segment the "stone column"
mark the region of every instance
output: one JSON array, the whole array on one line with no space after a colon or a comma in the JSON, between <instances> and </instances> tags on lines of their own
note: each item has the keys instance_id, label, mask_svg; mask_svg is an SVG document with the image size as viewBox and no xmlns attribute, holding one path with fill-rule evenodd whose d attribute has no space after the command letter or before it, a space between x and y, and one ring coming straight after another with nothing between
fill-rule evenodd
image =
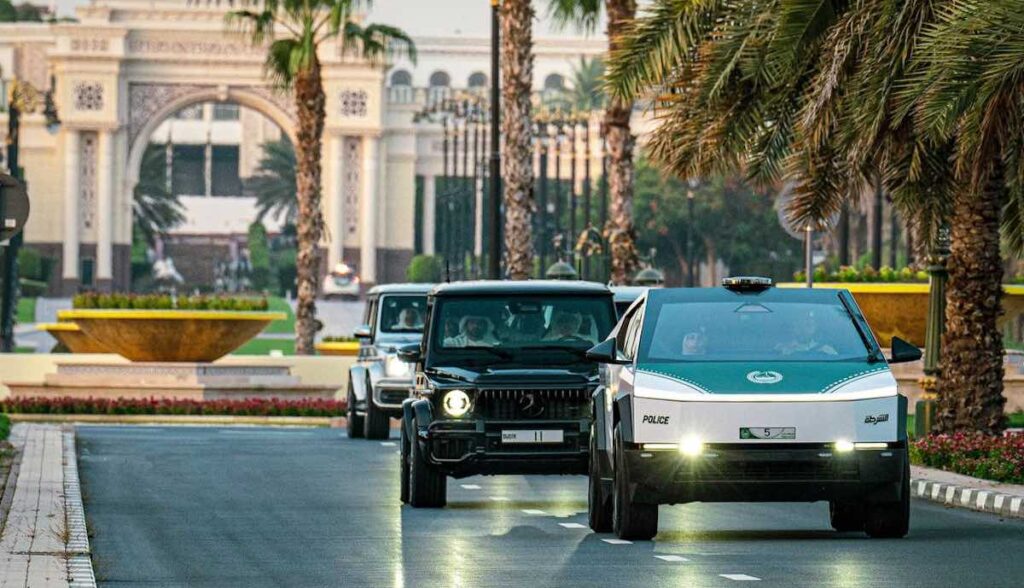
<instances>
[{"instance_id":1,"label":"stone column","mask_svg":"<svg viewBox=\"0 0 1024 588\"><path fill-rule=\"evenodd\" d=\"M98 132L97 184L97 288L102 291L108 291L112 288L113 276L113 226L114 220L113 191L114 139L113 132L103 130Z\"/></svg>"},{"instance_id":2,"label":"stone column","mask_svg":"<svg viewBox=\"0 0 1024 588\"><path fill-rule=\"evenodd\" d=\"M424 242L421 244L424 254L429 255L435 255L436 215L436 187L435 176L429 173L424 178L423 218L422 219L423 224L422 237Z\"/></svg>"},{"instance_id":3,"label":"stone column","mask_svg":"<svg viewBox=\"0 0 1024 588\"><path fill-rule=\"evenodd\" d=\"M373 135L365 135L363 139L363 165L362 176L363 182L361 215L360 224L360 266L359 271L363 283L376 284L377 216L380 137Z\"/></svg>"},{"instance_id":4,"label":"stone column","mask_svg":"<svg viewBox=\"0 0 1024 588\"><path fill-rule=\"evenodd\" d=\"M71 129L65 132L64 156L65 160L64 181L64 219L62 284L61 289L63 295L70 295L77 291L79 277L80 205L80 180L81 156L80 135L79 131Z\"/></svg>"},{"instance_id":5,"label":"stone column","mask_svg":"<svg viewBox=\"0 0 1024 588\"><path fill-rule=\"evenodd\" d=\"M344 135L333 135L330 139L330 186L327 192L330 202L328 208L329 214L327 225L330 237L328 248L328 270L332 269L344 259L344 206L345 184L344 155Z\"/></svg>"}]
</instances>

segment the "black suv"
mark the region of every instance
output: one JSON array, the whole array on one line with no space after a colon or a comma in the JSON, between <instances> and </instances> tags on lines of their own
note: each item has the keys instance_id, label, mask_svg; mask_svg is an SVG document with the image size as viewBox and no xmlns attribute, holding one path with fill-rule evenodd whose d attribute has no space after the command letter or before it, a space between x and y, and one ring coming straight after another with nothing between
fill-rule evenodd
<instances>
[{"instance_id":1,"label":"black suv","mask_svg":"<svg viewBox=\"0 0 1024 588\"><path fill-rule=\"evenodd\" d=\"M428 320L421 344L402 348L398 356L417 365L414 395L403 404L401 435L401 499L415 507L443 507L446 502L446 479L483 474L586 474L592 416L592 395L598 384L598 366L585 358L587 350L608 335L616 318L611 292L605 286L587 282L543 281L512 282L482 281L437 285L428 296Z\"/></svg>"}]
</instances>

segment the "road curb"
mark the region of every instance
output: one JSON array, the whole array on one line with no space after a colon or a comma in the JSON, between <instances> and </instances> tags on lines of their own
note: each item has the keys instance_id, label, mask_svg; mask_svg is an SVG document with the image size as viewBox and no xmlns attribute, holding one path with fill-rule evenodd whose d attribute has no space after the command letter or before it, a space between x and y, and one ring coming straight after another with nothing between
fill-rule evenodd
<instances>
[{"instance_id":1,"label":"road curb","mask_svg":"<svg viewBox=\"0 0 1024 588\"><path fill-rule=\"evenodd\" d=\"M329 427L336 428L345 426L345 417L241 416L187 415L119 415L97 414L51 414L13 413L8 415L12 423L16 422L29 423L67 423L92 424L210 425L219 426L228 425L271 426Z\"/></svg>"},{"instance_id":2,"label":"road curb","mask_svg":"<svg viewBox=\"0 0 1024 588\"><path fill-rule=\"evenodd\" d=\"M953 507L967 509L994 514L1005 517L1024 519L1024 496L1002 493L993 491L938 482L931 480L911 478L911 493L913 497L923 499Z\"/></svg>"}]
</instances>

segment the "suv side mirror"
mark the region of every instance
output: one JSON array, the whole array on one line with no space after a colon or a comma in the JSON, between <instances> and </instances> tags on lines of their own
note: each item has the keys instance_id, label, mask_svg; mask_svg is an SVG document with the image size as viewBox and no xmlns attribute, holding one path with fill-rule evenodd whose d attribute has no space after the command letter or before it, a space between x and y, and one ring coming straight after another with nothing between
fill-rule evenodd
<instances>
[{"instance_id":1,"label":"suv side mirror","mask_svg":"<svg viewBox=\"0 0 1024 588\"><path fill-rule=\"evenodd\" d=\"M371 338L371 328L367 325L362 325L355 328L353 334L355 338L360 339L367 339Z\"/></svg>"},{"instance_id":2,"label":"suv side mirror","mask_svg":"<svg viewBox=\"0 0 1024 588\"><path fill-rule=\"evenodd\" d=\"M586 358L591 361L608 364L617 364L621 365L630 363L630 361L619 354L616 345L616 340L612 337L601 342L589 349L586 353Z\"/></svg>"},{"instance_id":3,"label":"suv side mirror","mask_svg":"<svg viewBox=\"0 0 1024 588\"><path fill-rule=\"evenodd\" d=\"M414 364L417 363L421 360L420 344L411 344L399 348L397 352L397 356L402 362Z\"/></svg>"},{"instance_id":4,"label":"suv side mirror","mask_svg":"<svg viewBox=\"0 0 1024 588\"><path fill-rule=\"evenodd\" d=\"M891 344L891 356L888 363L903 363L917 361L922 358L922 353L920 349L906 341L898 337L893 337Z\"/></svg>"}]
</instances>

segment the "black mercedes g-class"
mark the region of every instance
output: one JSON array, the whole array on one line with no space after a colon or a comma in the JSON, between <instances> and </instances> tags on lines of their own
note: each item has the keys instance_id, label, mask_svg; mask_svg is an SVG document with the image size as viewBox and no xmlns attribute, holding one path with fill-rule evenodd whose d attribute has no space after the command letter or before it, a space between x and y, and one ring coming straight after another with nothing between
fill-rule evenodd
<instances>
[{"instance_id":1,"label":"black mercedes g-class","mask_svg":"<svg viewBox=\"0 0 1024 588\"><path fill-rule=\"evenodd\" d=\"M478 281L437 285L428 295L428 318L422 343L401 348L398 356L417 365L414 393L403 405L401 436L401 500L415 507L443 507L446 503L446 479L485 474L585 474L587 470L593 393L598 384L598 366L586 358L586 351L609 334L616 316L610 289L592 282L538 281L514 282Z\"/></svg>"}]
</instances>

